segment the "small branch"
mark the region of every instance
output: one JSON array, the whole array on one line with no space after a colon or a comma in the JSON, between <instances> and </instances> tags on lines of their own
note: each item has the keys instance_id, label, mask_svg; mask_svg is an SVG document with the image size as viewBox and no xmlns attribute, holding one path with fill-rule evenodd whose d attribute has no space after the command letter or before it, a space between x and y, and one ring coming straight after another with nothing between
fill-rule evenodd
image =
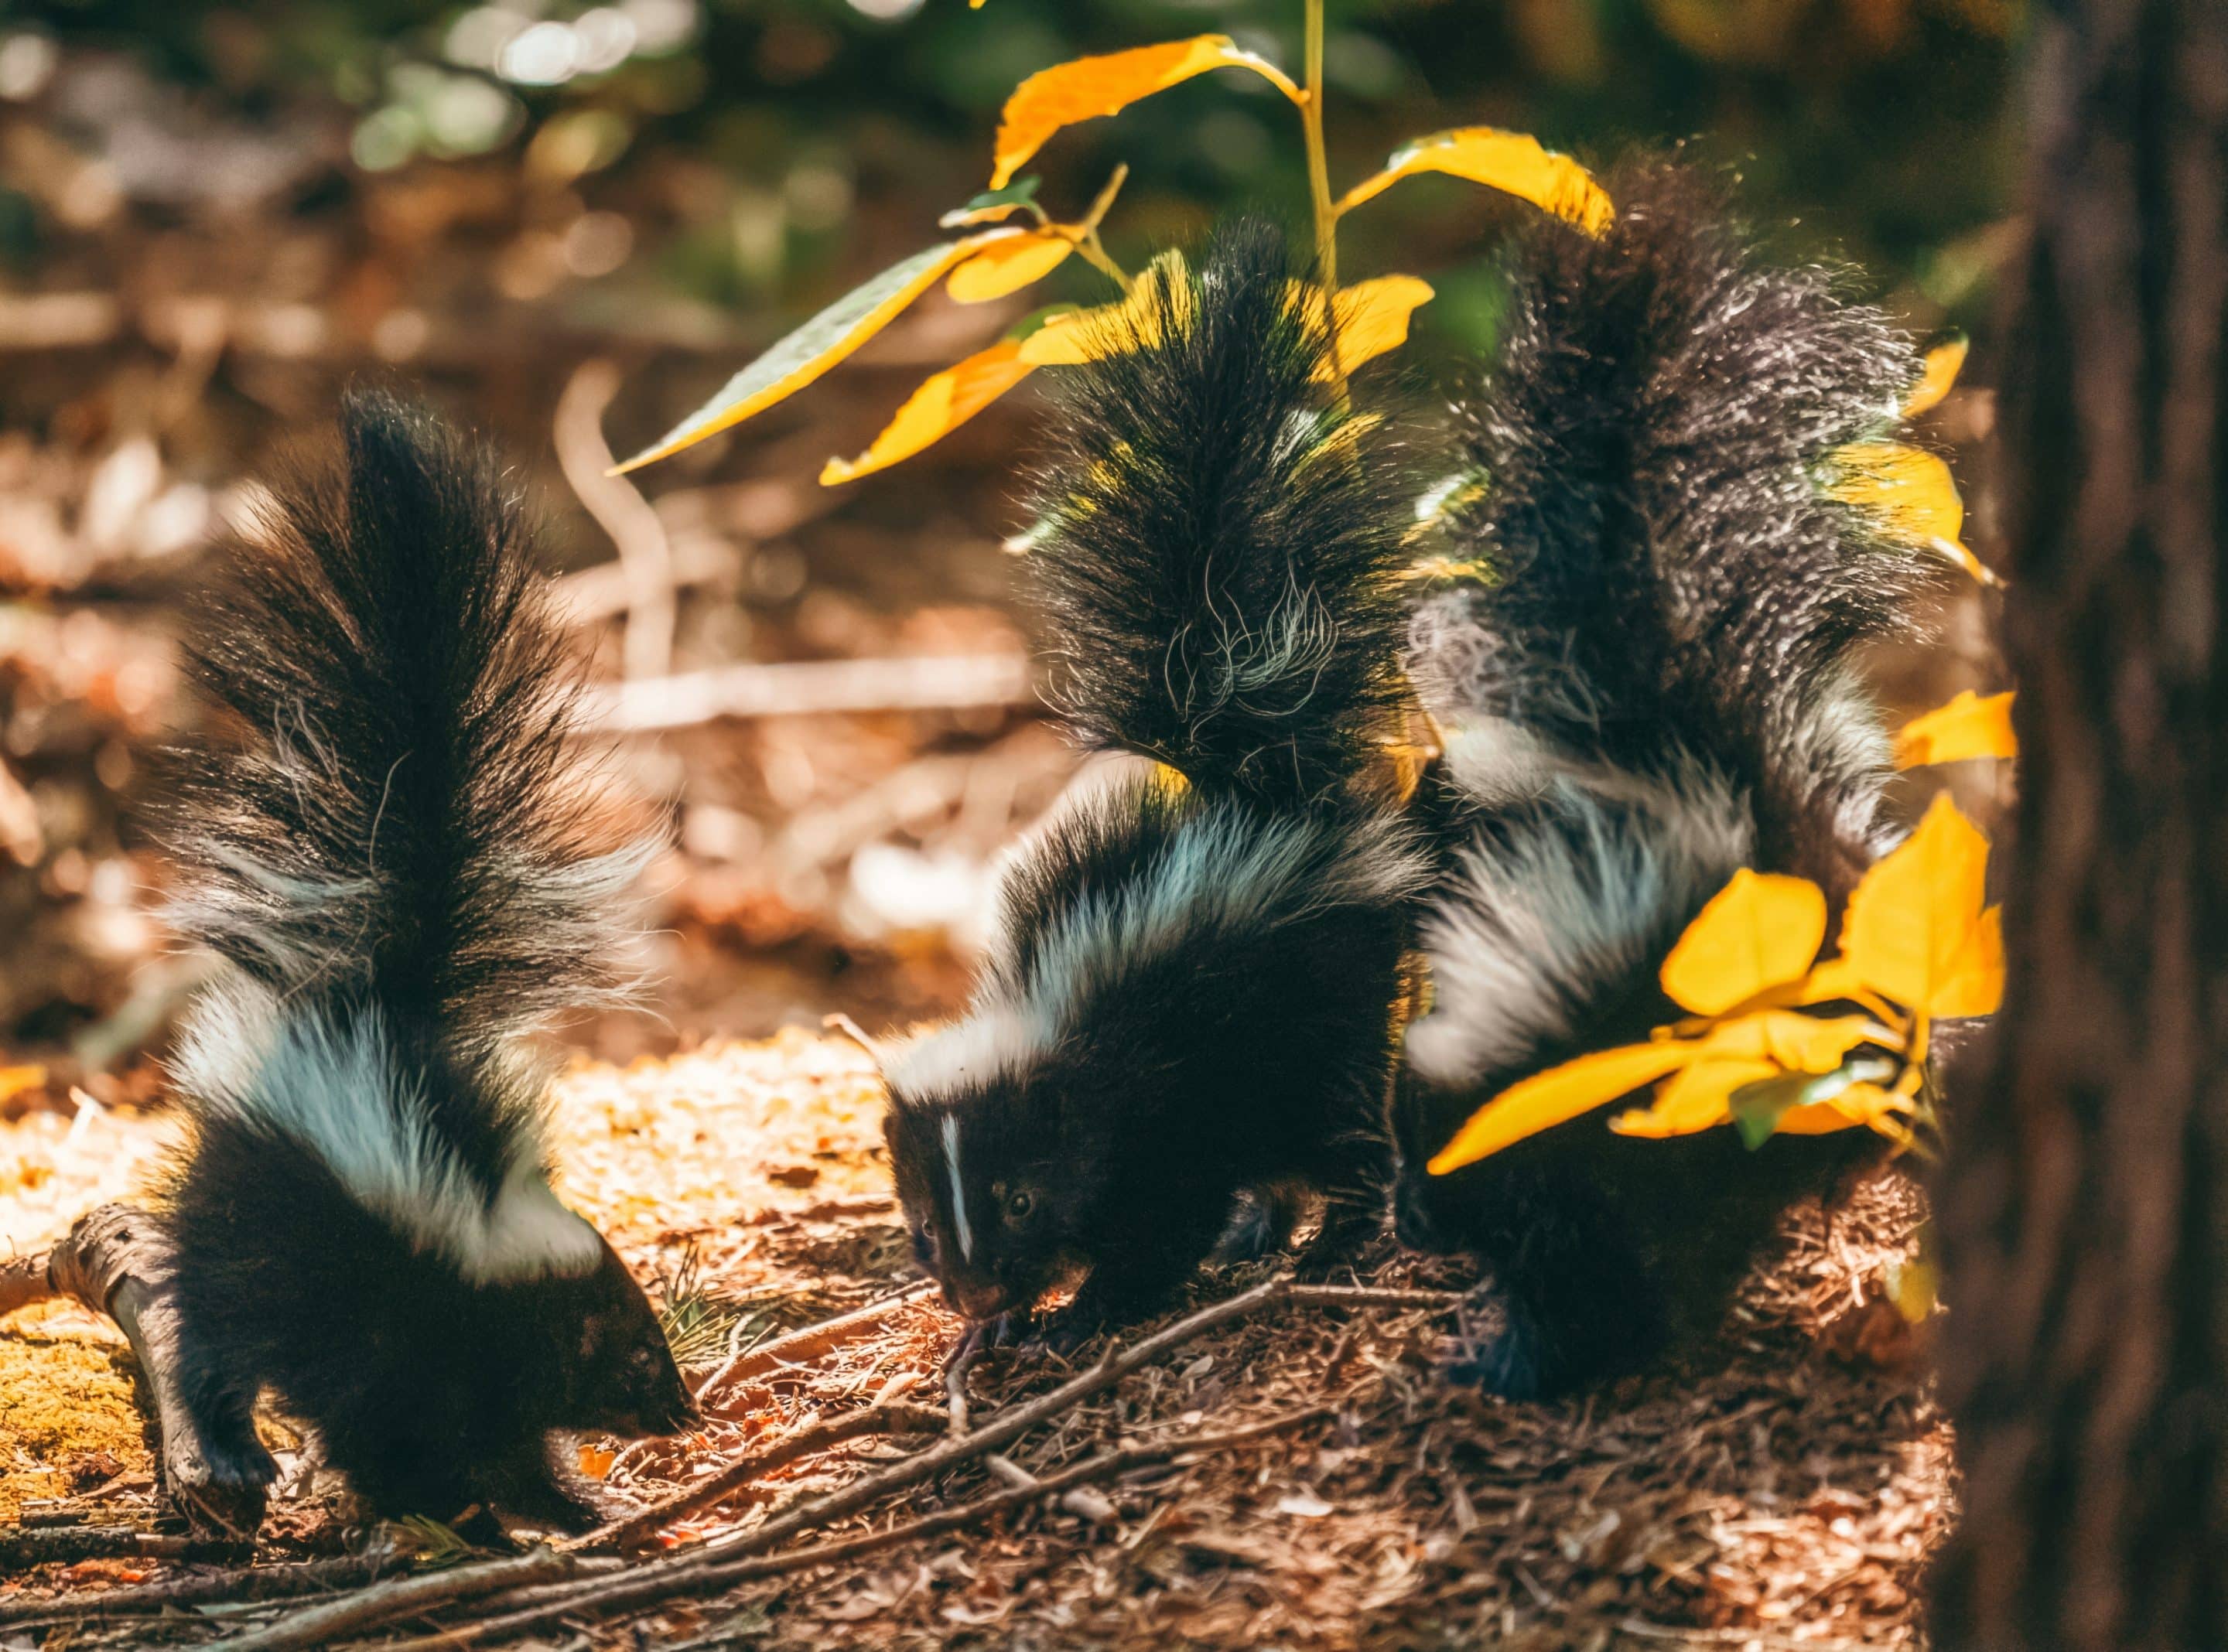
<instances>
[{"instance_id":1,"label":"small branch","mask_svg":"<svg viewBox=\"0 0 2228 1652\"><path fill-rule=\"evenodd\" d=\"M623 642L623 675L629 682L663 677L669 669L676 616L675 577L670 545L657 513L631 480L607 474L616 462L602 432L602 418L620 386L621 372L608 358L583 361L561 392L554 418L553 440L562 473L590 515L612 540L624 573L628 596L628 615Z\"/></svg>"},{"instance_id":2,"label":"small branch","mask_svg":"<svg viewBox=\"0 0 2228 1652\"><path fill-rule=\"evenodd\" d=\"M981 1352L988 1326L979 1323L970 1327L966 1336L957 1344L946 1363L944 1374L949 1432L955 1437L964 1435L969 1430L969 1402L966 1391L966 1376Z\"/></svg>"},{"instance_id":3,"label":"small branch","mask_svg":"<svg viewBox=\"0 0 2228 1652\"><path fill-rule=\"evenodd\" d=\"M44 1564L73 1564L85 1560L125 1557L181 1561L219 1553L237 1559L240 1545L229 1540L214 1544L184 1536L155 1534L128 1526L58 1525L12 1528L0 1532L0 1573Z\"/></svg>"},{"instance_id":4,"label":"small branch","mask_svg":"<svg viewBox=\"0 0 2228 1652\"><path fill-rule=\"evenodd\" d=\"M718 1473L633 1515L557 1546L562 1551L599 1553L631 1548L666 1526L717 1503L776 1470L864 1435L939 1432L945 1426L944 1415L932 1409L893 1401L806 1426L771 1446L737 1459Z\"/></svg>"},{"instance_id":5,"label":"small branch","mask_svg":"<svg viewBox=\"0 0 2228 1652\"><path fill-rule=\"evenodd\" d=\"M745 1383L784 1366L817 1359L868 1329L880 1324L893 1311L914 1302L935 1290L933 1282L924 1279L896 1293L740 1352L714 1372L696 1390L699 1404L707 1403L728 1388Z\"/></svg>"},{"instance_id":6,"label":"small branch","mask_svg":"<svg viewBox=\"0 0 2228 1652\"><path fill-rule=\"evenodd\" d=\"M1457 1293L1303 1285L1274 1279L1195 1311L1124 1349L1111 1348L1092 1368L1034 1400L1010 1408L964 1436L950 1438L819 1497L798 1502L750 1532L637 1567L624 1579L603 1579L521 1591L507 1616L455 1630L445 1644L469 1644L592 1604L602 1608L648 1602L720 1586L743 1575L736 1566L807 1532L846 1518L890 1493L937 1476L963 1463L996 1453L1036 1426L1117 1384L1126 1376L1210 1330L1268 1308L1284 1305L1449 1309L1462 1301ZM1040 1487L1059 1489L1059 1477L1049 1477Z\"/></svg>"},{"instance_id":7,"label":"small branch","mask_svg":"<svg viewBox=\"0 0 2228 1652\"><path fill-rule=\"evenodd\" d=\"M743 664L624 683L616 690L592 691L584 698L583 722L611 732L642 732L698 725L718 718L959 709L1033 704L1035 698L1028 659L1020 653Z\"/></svg>"},{"instance_id":8,"label":"small branch","mask_svg":"<svg viewBox=\"0 0 2228 1652\"><path fill-rule=\"evenodd\" d=\"M648 1567L569 1591L566 1598L536 1602L498 1617L379 1648L379 1652L436 1652L501 1639L573 1612L591 1610L607 1612L654 1604L682 1596L713 1593L749 1581L854 1560L885 1549L987 1521L1002 1514L1141 1465L1194 1453L1225 1450L1335 1414L1335 1406L1322 1403L1252 1425L1220 1432L1127 1445L998 1493L877 1532L810 1546L778 1555L752 1555L651 1577Z\"/></svg>"},{"instance_id":9,"label":"small branch","mask_svg":"<svg viewBox=\"0 0 2228 1652\"><path fill-rule=\"evenodd\" d=\"M578 1569L579 1562L551 1548L537 1548L526 1554L476 1566L458 1566L393 1580L306 1609L267 1627L214 1643L223 1652L285 1652L326 1646L341 1638L458 1601L566 1576Z\"/></svg>"},{"instance_id":10,"label":"small branch","mask_svg":"<svg viewBox=\"0 0 2228 1652\"><path fill-rule=\"evenodd\" d=\"M847 1013L837 1011L823 1015L823 1029L842 1033L861 1049L880 1070L883 1063L882 1053L874 1040Z\"/></svg>"},{"instance_id":11,"label":"small branch","mask_svg":"<svg viewBox=\"0 0 2228 1652\"><path fill-rule=\"evenodd\" d=\"M301 1564L249 1566L174 1578L144 1585L79 1592L54 1598L0 1602L0 1628L92 1622L163 1611L171 1607L211 1602L246 1603L353 1586L374 1579L396 1560L395 1551L384 1546L364 1553Z\"/></svg>"},{"instance_id":12,"label":"small branch","mask_svg":"<svg viewBox=\"0 0 2228 1652\"><path fill-rule=\"evenodd\" d=\"M49 1276L50 1250L11 1258L0 1266L0 1317L31 1304L50 1300L63 1293L54 1288Z\"/></svg>"}]
</instances>

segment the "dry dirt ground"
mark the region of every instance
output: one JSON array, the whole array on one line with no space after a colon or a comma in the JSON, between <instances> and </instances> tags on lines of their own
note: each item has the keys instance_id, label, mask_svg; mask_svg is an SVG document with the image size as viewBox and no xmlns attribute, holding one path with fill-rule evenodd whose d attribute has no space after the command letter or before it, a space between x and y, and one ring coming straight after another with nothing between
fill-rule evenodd
<instances>
[{"instance_id":1,"label":"dry dirt ground","mask_svg":"<svg viewBox=\"0 0 2228 1652\"><path fill-rule=\"evenodd\" d=\"M1730 1335L1686 1368L1570 1403L1512 1406L1450 1387L1433 1368L1449 1320L1422 1310L1280 1307L1202 1336L984 1461L884 1496L816 1535L862 1534L1005 1489L1121 1441L1161 1445L1325 1408L1239 1445L1163 1458L954 1533L896 1544L848 1566L794 1571L715 1596L551 1622L485 1644L559 1648L916 1646L1316 1648L1911 1646L1921 1570L1952 1508L1949 1436L1893 1311L1866 1297L1906 1251L1918 1211L1906 1185L1885 1177L1833 1221L1804 1213L1789 1260L1755 1284ZM878 1145L880 1094L867 1058L848 1043L795 1032L624 1067L577 1065L559 1087L567 1191L667 1295L683 1354L701 1382L751 1344L900 1292L908 1263ZM27 1310L0 1332L0 1520L78 1513L99 1524L162 1525L126 1349L112 1328L73 1307ZM904 1300L820 1357L712 1386L701 1432L672 1443L582 1442L581 1463L620 1501L664 1498L733 1457L874 1401L947 1405L943 1369L961 1328L925 1298ZM88 1109L74 1120L43 1111L0 1128L0 1243L33 1247L99 1199L128 1193L168 1126L160 1114ZM22 1623L31 1601L80 1605L96 1591L182 1576L183 1566L109 1559L41 1567L0 1583L0 1649L202 1644L243 1626L238 1611L198 1607L118 1624ZM747 1531L784 1505L878 1470L919 1445L868 1438L816 1455L661 1534L666 1552ZM287 1475L257 1559L285 1564L362 1540L343 1498L276 1419L268 1429ZM1052 1357L989 1353L969 1374L973 1426L1074 1374ZM1457 1268L1387 1255L1368 1283L1441 1288L1469 1283ZM1203 1279L1202 1303L1263 1275ZM417 1618L369 1636L423 1636L441 1620ZM400 1540L440 1548L428 1528Z\"/></svg>"}]
</instances>

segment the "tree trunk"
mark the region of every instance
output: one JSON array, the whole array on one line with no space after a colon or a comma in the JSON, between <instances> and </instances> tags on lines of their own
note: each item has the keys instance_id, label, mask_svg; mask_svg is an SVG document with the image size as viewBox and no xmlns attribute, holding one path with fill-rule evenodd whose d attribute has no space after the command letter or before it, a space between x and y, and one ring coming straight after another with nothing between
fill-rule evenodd
<instances>
[{"instance_id":1,"label":"tree trunk","mask_svg":"<svg viewBox=\"0 0 2228 1652\"><path fill-rule=\"evenodd\" d=\"M2019 688L2022 800L2007 848L2010 994L1993 1041L1953 1085L1949 1157L1936 1192L1950 1298L1943 1373L1965 1470L1965 1516L1935 1576L1934 1629L1941 1647L2228 1647L2228 411L2223 409L2222 339L2228 328L2228 0L2054 0L2036 15L2028 200L2033 231L2019 279L2001 419L2012 559L2006 643Z\"/></svg>"}]
</instances>

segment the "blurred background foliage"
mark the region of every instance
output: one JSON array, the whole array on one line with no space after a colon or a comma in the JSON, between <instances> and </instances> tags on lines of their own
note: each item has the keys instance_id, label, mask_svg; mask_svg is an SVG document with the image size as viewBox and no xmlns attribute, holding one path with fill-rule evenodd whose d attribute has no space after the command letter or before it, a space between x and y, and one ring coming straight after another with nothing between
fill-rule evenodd
<instances>
[{"instance_id":1,"label":"blurred background foliage","mask_svg":"<svg viewBox=\"0 0 2228 1652\"><path fill-rule=\"evenodd\" d=\"M1000 539L1015 527L1015 472L1040 405L1024 390L904 468L833 491L813 485L824 458L858 452L914 385L1046 301L1104 296L1078 259L1025 299L970 308L930 297L841 370L756 420L611 488L595 482L609 456L645 446L763 347L854 284L937 238L936 217L985 186L998 105L1024 75L1066 58L1214 30L1296 66L1300 4L1290 0L518 0L435 4L393 0L11 0L0 22L0 1054L48 1064L48 1100L152 1094L146 1062L195 976L161 928L164 859L141 829L151 750L191 717L170 661L175 617L208 549L239 525L274 456L322 421L350 378L396 379L499 437L535 488L583 641L604 678L731 672L770 662L986 658L1020 681L1028 622ZM1415 134L1476 122L1524 130L1591 161L1680 140L1743 175L1743 208L1789 251L1859 261L1865 286L1923 335L1960 324L1977 334L1974 367L1930 432L1957 449L1982 555L1992 549L1974 441L1986 428L1992 282L2017 233L2007 205L2016 132L2006 94L2023 0L1331 0L1328 118L1334 186L1354 182ZM584 1036L605 1053L850 1010L872 1026L937 1011L961 993L996 853L1066 784L1074 762L1022 693L994 705L694 716L621 746L631 779L676 819L676 852L650 882L663 950L663 1021ZM1210 75L1057 137L1038 159L1047 206L1072 217L1120 161L1133 169L1106 234L1127 265L1239 203L1303 220L1307 196L1292 112L1252 75ZM1495 245L1527 208L1462 182L1406 182L1346 222L1342 274L1413 271L1438 288L1401 363L1421 408L1492 335ZM1988 648L1976 609L1951 616L1951 647L1887 691L1906 710L1937 704ZM630 534L662 571L647 590L613 553Z\"/></svg>"},{"instance_id":2,"label":"blurred background foliage","mask_svg":"<svg viewBox=\"0 0 2228 1652\"><path fill-rule=\"evenodd\" d=\"M567 272L592 278L617 271L715 308L807 306L893 246L928 239L936 213L979 188L998 105L1020 78L1071 56L1215 29L1296 66L1298 5L1282 0L995 0L978 11L951 0L506 0L468 6L362 0L213 7L148 0L39 0L19 5L0 59L0 94L33 93L57 41L112 47L182 99L262 128L345 112L348 163L371 173L515 151L528 188L639 207L646 183L659 199L639 244L610 226L568 249ZM1973 322L1986 314L1988 229L2001 214L2011 150L2003 88L2025 0L1333 0L1328 53L1335 177L1357 177L1405 136L1458 123L1508 125L1591 158L1632 144L1698 138L1705 153L1739 167L1757 218L1797 226L1796 245L1853 256L1927 319ZM1133 258L1236 201L1304 211L1301 158L1288 110L1249 76L1220 75L1063 138L1043 160L1049 200L1081 201L1117 158L1136 172L1111 239ZM1348 226L1359 271L1402 264L1453 272L1431 328L1474 346L1491 324L1489 281L1470 263L1503 207L1448 182L1411 187ZM64 227L16 190L0 208L8 255L19 267Z\"/></svg>"}]
</instances>

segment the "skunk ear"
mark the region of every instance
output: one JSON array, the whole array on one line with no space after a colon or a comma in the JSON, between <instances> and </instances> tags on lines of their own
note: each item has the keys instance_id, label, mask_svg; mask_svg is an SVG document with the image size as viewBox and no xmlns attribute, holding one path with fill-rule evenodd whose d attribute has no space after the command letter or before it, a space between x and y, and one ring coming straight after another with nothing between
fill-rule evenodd
<instances>
[{"instance_id":1,"label":"skunk ear","mask_svg":"<svg viewBox=\"0 0 2228 1652\"><path fill-rule=\"evenodd\" d=\"M841 1033L858 1045L874 1062L878 1078L883 1079L887 1088L887 1063L882 1048L847 1014L838 1011L823 1015L823 1030ZM898 1099L893 1091L890 1097L894 1105Z\"/></svg>"}]
</instances>

